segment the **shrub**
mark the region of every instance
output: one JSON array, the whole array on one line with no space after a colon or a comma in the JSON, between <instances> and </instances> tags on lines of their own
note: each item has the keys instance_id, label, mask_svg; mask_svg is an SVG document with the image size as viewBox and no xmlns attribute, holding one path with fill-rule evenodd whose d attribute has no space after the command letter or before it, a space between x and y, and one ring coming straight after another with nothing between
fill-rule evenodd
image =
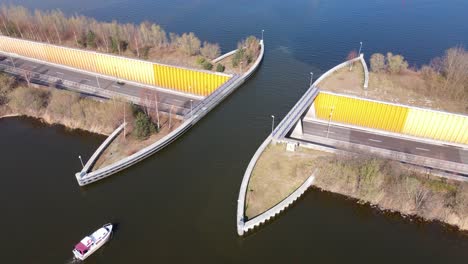
<instances>
[{"instance_id":1,"label":"shrub","mask_svg":"<svg viewBox=\"0 0 468 264\"><path fill-rule=\"evenodd\" d=\"M205 41L202 48L200 50L201 55L209 59L213 59L218 57L220 54L220 48L218 44L212 44Z\"/></svg>"},{"instance_id":2,"label":"shrub","mask_svg":"<svg viewBox=\"0 0 468 264\"><path fill-rule=\"evenodd\" d=\"M206 59L203 57L197 57L196 62L197 64L202 65L205 63Z\"/></svg>"},{"instance_id":3,"label":"shrub","mask_svg":"<svg viewBox=\"0 0 468 264\"><path fill-rule=\"evenodd\" d=\"M211 70L213 67L213 63L212 65L209 61L205 61L202 65L205 70Z\"/></svg>"},{"instance_id":4,"label":"shrub","mask_svg":"<svg viewBox=\"0 0 468 264\"><path fill-rule=\"evenodd\" d=\"M372 55L370 59L370 63L371 71L374 72L380 72L385 70L386 68L385 56L384 55L379 53L376 53Z\"/></svg>"},{"instance_id":5,"label":"shrub","mask_svg":"<svg viewBox=\"0 0 468 264\"><path fill-rule=\"evenodd\" d=\"M153 133L156 131L154 124L151 121L149 117L142 112L138 112L135 119L134 129L135 135L138 139L144 139L148 137Z\"/></svg>"},{"instance_id":6,"label":"shrub","mask_svg":"<svg viewBox=\"0 0 468 264\"><path fill-rule=\"evenodd\" d=\"M55 116L57 118L68 117L72 117L71 113L72 107L74 104L78 103L79 99L79 94L61 90L53 89L51 92L50 101L47 108L48 112Z\"/></svg>"},{"instance_id":7,"label":"shrub","mask_svg":"<svg viewBox=\"0 0 468 264\"><path fill-rule=\"evenodd\" d=\"M408 68L408 63L405 61L403 56L399 55L393 55L391 52L387 53L387 63L389 72L393 74L397 74L400 73Z\"/></svg>"},{"instance_id":8,"label":"shrub","mask_svg":"<svg viewBox=\"0 0 468 264\"><path fill-rule=\"evenodd\" d=\"M239 66L240 63L243 59L245 54L245 50L241 48L235 52L235 53L232 59L232 66L235 67Z\"/></svg>"},{"instance_id":9,"label":"shrub","mask_svg":"<svg viewBox=\"0 0 468 264\"><path fill-rule=\"evenodd\" d=\"M224 72L225 70L225 66L221 64L217 64L216 69L217 72Z\"/></svg>"},{"instance_id":10,"label":"shrub","mask_svg":"<svg viewBox=\"0 0 468 264\"><path fill-rule=\"evenodd\" d=\"M21 86L12 91L9 95L10 107L20 113L24 113L30 111L38 112L47 106L49 98L49 92L43 89L34 88L30 88Z\"/></svg>"}]
</instances>

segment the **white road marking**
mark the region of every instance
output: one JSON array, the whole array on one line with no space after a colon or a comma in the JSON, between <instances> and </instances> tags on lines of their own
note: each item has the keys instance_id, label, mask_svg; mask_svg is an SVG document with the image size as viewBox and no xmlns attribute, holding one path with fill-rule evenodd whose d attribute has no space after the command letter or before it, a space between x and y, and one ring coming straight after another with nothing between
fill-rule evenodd
<instances>
[{"instance_id":1,"label":"white road marking","mask_svg":"<svg viewBox=\"0 0 468 264\"><path fill-rule=\"evenodd\" d=\"M428 149L416 147L417 150L426 151L431 151Z\"/></svg>"},{"instance_id":2,"label":"white road marking","mask_svg":"<svg viewBox=\"0 0 468 264\"><path fill-rule=\"evenodd\" d=\"M382 141L381 140L371 139L367 139L370 141L381 143Z\"/></svg>"},{"instance_id":3,"label":"white road marking","mask_svg":"<svg viewBox=\"0 0 468 264\"><path fill-rule=\"evenodd\" d=\"M324 132L327 133L334 134L336 132L330 131L325 130Z\"/></svg>"},{"instance_id":4,"label":"white road marking","mask_svg":"<svg viewBox=\"0 0 468 264\"><path fill-rule=\"evenodd\" d=\"M120 87L116 85L113 85L111 86L117 89L121 88Z\"/></svg>"}]
</instances>

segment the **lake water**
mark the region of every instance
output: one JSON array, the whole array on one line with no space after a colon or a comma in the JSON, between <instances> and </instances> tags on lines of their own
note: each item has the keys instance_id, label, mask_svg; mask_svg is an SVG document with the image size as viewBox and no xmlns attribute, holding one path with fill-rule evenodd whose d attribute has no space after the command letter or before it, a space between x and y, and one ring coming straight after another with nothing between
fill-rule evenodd
<instances>
[{"instance_id":1,"label":"lake water","mask_svg":"<svg viewBox=\"0 0 468 264\"><path fill-rule=\"evenodd\" d=\"M203 40L221 43L224 52L235 48L238 40L250 34L260 35L261 29L265 29L266 54L260 69L252 78L181 138L162 151L133 167L98 183L82 188L78 186L74 174L81 166L77 156L89 157L105 137L43 125L35 120L19 118L0 120L0 149L1 167L0 204L2 235L0 242L3 263L68 263L71 259L71 249L80 238L108 221L120 223L111 242L85 263L311 263L465 263L468 258L468 235L437 223L424 223L381 212L338 195L311 190L298 203L272 222L243 238L238 237L236 231L236 200L244 171L252 155L270 131L272 114L281 120L307 88L311 70L316 76L342 61L350 50L358 48L362 40L364 54L390 51L403 54L411 65L422 65L451 46L468 44L468 0L441 1L435 0L364 1L328 0L255 1L173 0L158 1L144 0L77 0L7 0L2 3L19 3L32 8L59 8L68 14L76 12L102 20L128 22L154 21L164 26L167 31L178 32L193 31Z\"/></svg>"}]
</instances>

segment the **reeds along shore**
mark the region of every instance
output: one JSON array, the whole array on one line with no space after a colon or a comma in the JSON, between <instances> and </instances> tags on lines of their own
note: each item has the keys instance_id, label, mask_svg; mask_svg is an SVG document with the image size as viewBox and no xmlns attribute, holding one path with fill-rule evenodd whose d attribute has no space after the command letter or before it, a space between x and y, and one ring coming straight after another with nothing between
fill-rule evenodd
<instances>
[{"instance_id":1,"label":"reeds along shore","mask_svg":"<svg viewBox=\"0 0 468 264\"><path fill-rule=\"evenodd\" d=\"M317 176L314 185L321 189L328 191L345 195L377 206L381 209L399 212L404 215L413 215L429 221L437 220L457 227L463 230L468 230L468 183L452 181L428 174L423 174L394 161L362 156L348 157L334 156L336 157L323 159L319 164L320 172Z\"/></svg>"},{"instance_id":2,"label":"reeds along shore","mask_svg":"<svg viewBox=\"0 0 468 264\"><path fill-rule=\"evenodd\" d=\"M116 100L97 101L87 97L83 97L76 93L67 91L42 87L29 86L18 82L12 77L4 74L0 74L0 116L4 117L15 116L27 116L37 118L48 124L60 124L72 129L79 129L99 134L108 135L123 121L124 109L126 113L127 122L132 122L133 118L132 107L127 103Z\"/></svg>"}]
</instances>

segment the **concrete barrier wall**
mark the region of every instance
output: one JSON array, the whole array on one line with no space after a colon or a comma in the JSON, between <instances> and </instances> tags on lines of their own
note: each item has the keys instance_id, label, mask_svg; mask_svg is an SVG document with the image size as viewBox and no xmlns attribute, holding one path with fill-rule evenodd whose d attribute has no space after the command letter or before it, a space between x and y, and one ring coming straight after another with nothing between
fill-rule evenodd
<instances>
[{"instance_id":1,"label":"concrete barrier wall","mask_svg":"<svg viewBox=\"0 0 468 264\"><path fill-rule=\"evenodd\" d=\"M259 67L264 55L264 44L261 40L261 51L259 56L249 70L241 76L235 76L229 80L199 103L193 110L191 115L188 116L181 125L164 137L152 144L127 157L107 166L86 174L76 173L75 175L80 186L82 186L102 179L133 165L157 152L175 140L184 133L192 126L208 113L212 109L244 82L248 78L252 75L255 70Z\"/></svg>"},{"instance_id":2,"label":"concrete barrier wall","mask_svg":"<svg viewBox=\"0 0 468 264\"><path fill-rule=\"evenodd\" d=\"M0 50L5 52L12 53L47 62L73 67L79 69L127 80L176 90L182 92L205 96L211 93L232 77L231 75L184 68L149 62L90 51L57 46L33 41L12 38L4 36L0 36Z\"/></svg>"},{"instance_id":3,"label":"concrete barrier wall","mask_svg":"<svg viewBox=\"0 0 468 264\"><path fill-rule=\"evenodd\" d=\"M468 144L468 116L401 105L337 94L326 92L320 92L314 101L315 113L317 118L328 121L365 127L398 133L407 135L460 144Z\"/></svg>"}]
</instances>

